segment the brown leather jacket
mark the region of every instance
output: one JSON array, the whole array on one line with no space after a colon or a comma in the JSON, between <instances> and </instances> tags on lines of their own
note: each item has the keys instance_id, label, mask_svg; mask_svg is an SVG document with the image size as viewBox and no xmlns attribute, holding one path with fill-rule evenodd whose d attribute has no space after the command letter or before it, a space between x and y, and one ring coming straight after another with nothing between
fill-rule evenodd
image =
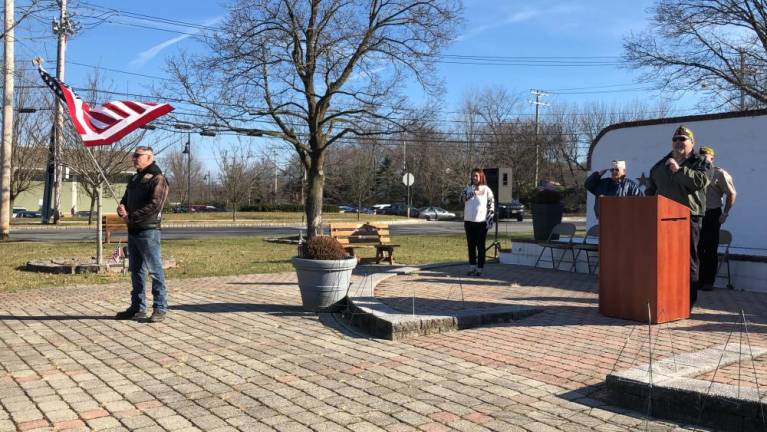
<instances>
[{"instance_id":1,"label":"brown leather jacket","mask_svg":"<svg viewBox=\"0 0 767 432\"><path fill-rule=\"evenodd\" d=\"M150 229L159 229L161 225L161 213L169 193L169 184L157 164L153 163L141 171L136 173L129 182L120 203L124 205L128 212L128 219L127 223L129 234Z\"/></svg>"}]
</instances>

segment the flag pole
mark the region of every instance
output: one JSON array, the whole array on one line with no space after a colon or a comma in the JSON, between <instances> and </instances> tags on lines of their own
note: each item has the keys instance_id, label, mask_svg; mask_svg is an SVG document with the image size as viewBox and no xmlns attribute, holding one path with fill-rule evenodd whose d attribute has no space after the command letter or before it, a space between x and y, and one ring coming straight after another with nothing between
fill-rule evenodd
<instances>
[{"instance_id":1,"label":"flag pole","mask_svg":"<svg viewBox=\"0 0 767 432\"><path fill-rule=\"evenodd\" d=\"M116 202L119 204L119 201L115 192L110 183L106 177L103 171L91 150L89 146L85 146L86 150L98 171L111 193Z\"/></svg>"}]
</instances>

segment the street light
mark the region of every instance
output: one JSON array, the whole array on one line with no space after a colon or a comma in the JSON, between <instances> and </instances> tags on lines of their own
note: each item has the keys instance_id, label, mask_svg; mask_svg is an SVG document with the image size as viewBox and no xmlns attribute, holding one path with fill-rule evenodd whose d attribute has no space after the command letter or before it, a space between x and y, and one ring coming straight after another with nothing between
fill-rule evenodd
<instances>
[{"instance_id":1,"label":"street light","mask_svg":"<svg viewBox=\"0 0 767 432\"><path fill-rule=\"evenodd\" d=\"M191 133L188 133L188 138L185 147L184 151L181 153L187 155L187 212L192 213L191 202Z\"/></svg>"}]
</instances>

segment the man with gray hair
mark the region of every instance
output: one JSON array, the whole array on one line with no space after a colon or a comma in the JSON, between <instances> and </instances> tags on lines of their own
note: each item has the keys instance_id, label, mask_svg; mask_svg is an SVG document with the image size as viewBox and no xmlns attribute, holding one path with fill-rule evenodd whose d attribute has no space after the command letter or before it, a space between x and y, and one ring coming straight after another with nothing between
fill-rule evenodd
<instances>
[{"instance_id":1,"label":"man with gray hair","mask_svg":"<svg viewBox=\"0 0 767 432\"><path fill-rule=\"evenodd\" d=\"M593 173L585 180L585 188L590 192L595 195L595 201L594 208L596 217L599 218L598 207L598 200L600 196L644 196L637 183L626 177L626 162L622 160L612 160L610 169L604 169ZM609 170L611 174L609 178L601 178Z\"/></svg>"},{"instance_id":2,"label":"man with gray hair","mask_svg":"<svg viewBox=\"0 0 767 432\"><path fill-rule=\"evenodd\" d=\"M155 323L163 320L167 312L165 277L161 259L160 237L161 213L169 192L168 182L159 167L155 163L152 147L138 146L132 156L133 164L137 172L130 180L117 209L118 215L126 222L128 229L128 255L132 286L130 307L116 314L115 318L123 320L130 319ZM153 312L151 318L147 316L145 289L147 271L152 277Z\"/></svg>"}]
</instances>

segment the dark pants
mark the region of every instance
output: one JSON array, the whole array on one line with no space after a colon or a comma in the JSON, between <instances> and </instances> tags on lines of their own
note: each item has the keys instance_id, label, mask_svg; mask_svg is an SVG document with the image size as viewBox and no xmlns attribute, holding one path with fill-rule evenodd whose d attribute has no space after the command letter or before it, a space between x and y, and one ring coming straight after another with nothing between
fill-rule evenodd
<instances>
[{"instance_id":1,"label":"dark pants","mask_svg":"<svg viewBox=\"0 0 767 432\"><path fill-rule=\"evenodd\" d=\"M718 265L718 256L719 234L721 226L719 219L722 213L721 207L707 210L703 219L701 230L700 241L698 248L700 263L699 281L701 286L706 285L714 286Z\"/></svg>"},{"instance_id":2,"label":"dark pants","mask_svg":"<svg viewBox=\"0 0 767 432\"><path fill-rule=\"evenodd\" d=\"M464 226L467 238L469 263L475 265L479 268L483 268L485 263L485 244L487 232L487 224L484 222L474 222L464 221Z\"/></svg>"},{"instance_id":3,"label":"dark pants","mask_svg":"<svg viewBox=\"0 0 767 432\"><path fill-rule=\"evenodd\" d=\"M698 247L700 236L702 216L691 216L690 221L690 234L691 238L690 259L690 307L696 303L698 287L699 265Z\"/></svg>"}]
</instances>

